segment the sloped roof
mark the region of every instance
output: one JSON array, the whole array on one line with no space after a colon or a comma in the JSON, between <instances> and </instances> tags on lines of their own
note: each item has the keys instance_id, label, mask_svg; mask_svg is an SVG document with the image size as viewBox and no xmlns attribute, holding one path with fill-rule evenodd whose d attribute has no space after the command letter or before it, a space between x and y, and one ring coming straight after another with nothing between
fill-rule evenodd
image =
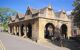
<instances>
[{"instance_id":1,"label":"sloped roof","mask_svg":"<svg viewBox=\"0 0 80 50\"><path fill-rule=\"evenodd\" d=\"M17 16L18 18L19 16L19 19L24 17L24 14L17 13L16 16L11 16L10 19L13 23L14 22Z\"/></svg>"},{"instance_id":2,"label":"sloped roof","mask_svg":"<svg viewBox=\"0 0 80 50\"><path fill-rule=\"evenodd\" d=\"M67 13L63 10L56 12L54 12L56 16L56 17L60 18L60 14L63 13Z\"/></svg>"},{"instance_id":3,"label":"sloped roof","mask_svg":"<svg viewBox=\"0 0 80 50\"><path fill-rule=\"evenodd\" d=\"M23 18L24 16L24 14L18 13L19 18Z\"/></svg>"},{"instance_id":4,"label":"sloped roof","mask_svg":"<svg viewBox=\"0 0 80 50\"><path fill-rule=\"evenodd\" d=\"M62 12L55 12L55 16L59 18L61 13Z\"/></svg>"},{"instance_id":5,"label":"sloped roof","mask_svg":"<svg viewBox=\"0 0 80 50\"><path fill-rule=\"evenodd\" d=\"M32 14L35 14L39 12L37 9L34 9L28 6L27 10L30 10ZM26 12L27 12L27 11L26 10Z\"/></svg>"},{"instance_id":6,"label":"sloped roof","mask_svg":"<svg viewBox=\"0 0 80 50\"><path fill-rule=\"evenodd\" d=\"M15 20L15 16L11 16L11 20L14 21Z\"/></svg>"},{"instance_id":7,"label":"sloped roof","mask_svg":"<svg viewBox=\"0 0 80 50\"><path fill-rule=\"evenodd\" d=\"M31 9L32 14L35 14L39 12L39 11L35 9Z\"/></svg>"},{"instance_id":8,"label":"sloped roof","mask_svg":"<svg viewBox=\"0 0 80 50\"><path fill-rule=\"evenodd\" d=\"M18 16L19 20L27 20L27 19L32 19L34 15L36 17L37 16L37 13L41 13L44 14L45 12L44 12L46 9L51 9L51 11L53 11L55 15L55 16L57 19L62 18L60 17L61 16L61 13L67 13L64 10L56 12L52 8L51 5L48 6L38 10L37 9L33 9L34 8L28 7L26 12L30 12L31 14L27 15L25 14L25 15L20 13L17 13L16 17L14 16L11 17L11 19L12 21L15 21L16 18ZM24 17L26 17L24 18ZM29 11L28 11L29 10ZM32 14L32 15L31 15Z\"/></svg>"}]
</instances>

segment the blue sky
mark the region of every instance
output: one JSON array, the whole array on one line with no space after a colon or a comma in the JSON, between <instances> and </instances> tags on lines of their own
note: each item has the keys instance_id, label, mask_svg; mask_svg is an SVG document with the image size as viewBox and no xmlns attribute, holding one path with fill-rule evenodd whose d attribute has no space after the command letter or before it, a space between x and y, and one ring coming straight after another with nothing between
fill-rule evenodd
<instances>
[{"instance_id":1,"label":"blue sky","mask_svg":"<svg viewBox=\"0 0 80 50\"><path fill-rule=\"evenodd\" d=\"M39 9L47 6L50 4L52 5L53 9L57 11L63 9L69 12L70 11L74 8L72 5L74 0L0 0L0 7L5 7L13 9L21 13L25 13L25 12L27 8L27 6L29 6L33 8Z\"/></svg>"}]
</instances>

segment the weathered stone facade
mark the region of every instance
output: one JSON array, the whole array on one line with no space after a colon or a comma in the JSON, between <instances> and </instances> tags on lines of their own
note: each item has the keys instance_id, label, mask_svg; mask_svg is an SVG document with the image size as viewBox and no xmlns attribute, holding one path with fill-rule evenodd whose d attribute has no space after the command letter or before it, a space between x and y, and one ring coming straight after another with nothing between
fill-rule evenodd
<instances>
[{"instance_id":1,"label":"weathered stone facade","mask_svg":"<svg viewBox=\"0 0 80 50\"><path fill-rule=\"evenodd\" d=\"M46 39L45 38L45 32L47 28L48 30L48 25L50 25L55 28L53 29L54 31L56 27L60 29L60 30L64 30L62 32L66 33L66 36L69 38L71 35L71 22L67 15L66 16L66 12L63 10L59 12L54 12L51 6L50 5L44 8L39 10L33 9L29 7L28 7L26 12L25 15L19 14L18 13L15 17L11 17L9 23L9 32L10 34L14 34L20 36L31 38L33 40L38 41Z\"/></svg>"}]
</instances>

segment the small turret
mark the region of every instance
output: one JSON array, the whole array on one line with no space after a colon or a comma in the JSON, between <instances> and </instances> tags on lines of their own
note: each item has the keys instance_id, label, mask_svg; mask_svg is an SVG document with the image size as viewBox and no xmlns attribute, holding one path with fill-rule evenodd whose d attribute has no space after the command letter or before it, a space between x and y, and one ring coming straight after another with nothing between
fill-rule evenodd
<instances>
[{"instance_id":1,"label":"small turret","mask_svg":"<svg viewBox=\"0 0 80 50\"><path fill-rule=\"evenodd\" d=\"M50 3L48 6L49 9L52 9L52 7Z\"/></svg>"},{"instance_id":2,"label":"small turret","mask_svg":"<svg viewBox=\"0 0 80 50\"><path fill-rule=\"evenodd\" d=\"M66 11L62 9L61 12L65 14L66 14Z\"/></svg>"}]
</instances>

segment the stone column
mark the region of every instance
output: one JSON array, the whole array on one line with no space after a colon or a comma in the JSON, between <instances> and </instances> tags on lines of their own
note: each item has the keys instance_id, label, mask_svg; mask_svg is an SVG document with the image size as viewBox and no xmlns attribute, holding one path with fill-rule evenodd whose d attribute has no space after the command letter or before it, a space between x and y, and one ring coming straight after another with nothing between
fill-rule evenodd
<instances>
[{"instance_id":1,"label":"stone column","mask_svg":"<svg viewBox=\"0 0 80 50\"><path fill-rule=\"evenodd\" d=\"M11 34L10 29L12 27L8 26L8 32L10 35L10 32Z\"/></svg>"},{"instance_id":2,"label":"stone column","mask_svg":"<svg viewBox=\"0 0 80 50\"><path fill-rule=\"evenodd\" d=\"M14 30L15 36L17 33L17 28L18 27L14 26Z\"/></svg>"},{"instance_id":3,"label":"stone column","mask_svg":"<svg viewBox=\"0 0 80 50\"><path fill-rule=\"evenodd\" d=\"M14 32L14 26L12 26L12 33L11 34L15 33Z\"/></svg>"},{"instance_id":4,"label":"stone column","mask_svg":"<svg viewBox=\"0 0 80 50\"><path fill-rule=\"evenodd\" d=\"M39 24L39 35L38 42L42 42L46 39L44 39L44 34L45 26L43 24Z\"/></svg>"},{"instance_id":5,"label":"stone column","mask_svg":"<svg viewBox=\"0 0 80 50\"><path fill-rule=\"evenodd\" d=\"M18 26L16 26L16 36L18 32Z\"/></svg>"},{"instance_id":6,"label":"stone column","mask_svg":"<svg viewBox=\"0 0 80 50\"><path fill-rule=\"evenodd\" d=\"M39 19L39 26L38 30L39 28L38 39L38 43L45 42L46 40L44 37L44 35L45 31L44 33L46 23L48 23L43 19Z\"/></svg>"},{"instance_id":7,"label":"stone column","mask_svg":"<svg viewBox=\"0 0 80 50\"><path fill-rule=\"evenodd\" d=\"M13 28L13 33L15 36L15 25Z\"/></svg>"},{"instance_id":8,"label":"stone column","mask_svg":"<svg viewBox=\"0 0 80 50\"><path fill-rule=\"evenodd\" d=\"M39 25L37 21L36 20L34 24L32 24L32 39L37 42L39 33Z\"/></svg>"},{"instance_id":9,"label":"stone column","mask_svg":"<svg viewBox=\"0 0 80 50\"><path fill-rule=\"evenodd\" d=\"M14 31L16 31L15 35L17 35L17 27L16 25L16 30Z\"/></svg>"},{"instance_id":10,"label":"stone column","mask_svg":"<svg viewBox=\"0 0 80 50\"><path fill-rule=\"evenodd\" d=\"M17 26L17 33L19 33L19 26Z\"/></svg>"},{"instance_id":11,"label":"stone column","mask_svg":"<svg viewBox=\"0 0 80 50\"><path fill-rule=\"evenodd\" d=\"M21 26L19 26L19 36L21 36Z\"/></svg>"},{"instance_id":12,"label":"stone column","mask_svg":"<svg viewBox=\"0 0 80 50\"><path fill-rule=\"evenodd\" d=\"M68 22L67 27L67 32L68 40L71 36L71 24L72 23Z\"/></svg>"}]
</instances>

